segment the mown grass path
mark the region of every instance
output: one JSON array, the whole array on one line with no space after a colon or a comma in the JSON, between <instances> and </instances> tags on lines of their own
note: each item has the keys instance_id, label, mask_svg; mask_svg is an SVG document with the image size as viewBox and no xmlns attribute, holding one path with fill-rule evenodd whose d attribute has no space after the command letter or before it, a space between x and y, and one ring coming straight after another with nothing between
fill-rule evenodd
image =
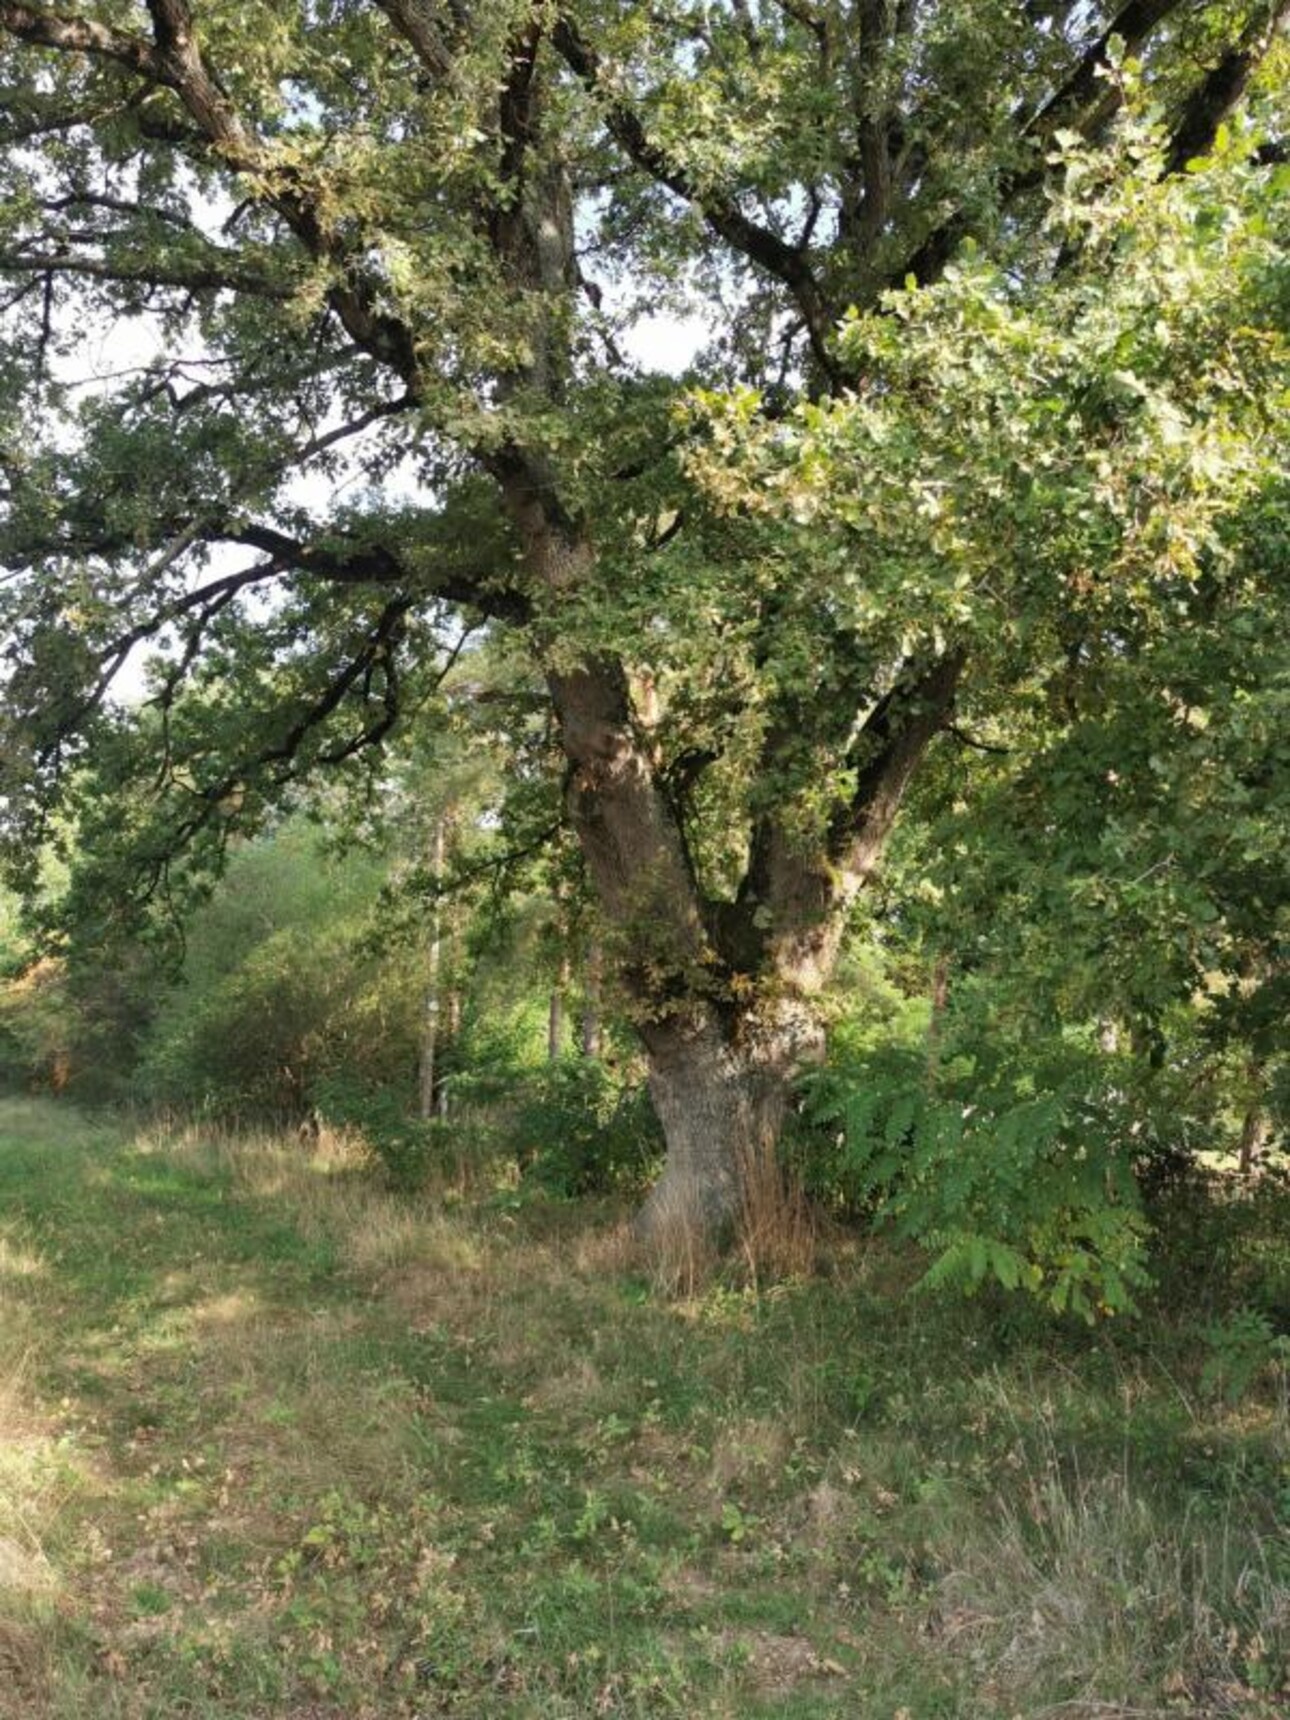
<instances>
[{"instance_id":1,"label":"mown grass path","mask_svg":"<svg viewBox=\"0 0 1290 1720\"><path fill-rule=\"evenodd\" d=\"M669 1303L626 1268L608 1215L503 1196L471 1205L396 1201L340 1155L319 1161L294 1141L225 1141L98 1128L63 1108L12 1101L0 1107L0 1714L7 1720L488 1716L696 1715L994 1720L1006 1715L1284 1715L1290 1652L1290 1491L1282 1379L1257 1381L1237 1407L1203 1393L1195 1332L1159 1318L1126 1335L1054 1329L1005 1306L930 1304L894 1295L908 1271L895 1256L836 1252L832 1279L755 1294L728 1288Z\"/></svg>"}]
</instances>

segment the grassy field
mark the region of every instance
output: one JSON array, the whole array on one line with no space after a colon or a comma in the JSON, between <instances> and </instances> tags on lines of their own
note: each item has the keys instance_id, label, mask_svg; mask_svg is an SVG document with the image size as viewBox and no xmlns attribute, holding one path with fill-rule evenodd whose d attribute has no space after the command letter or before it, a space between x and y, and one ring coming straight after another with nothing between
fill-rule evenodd
<instances>
[{"instance_id":1,"label":"grassy field","mask_svg":"<svg viewBox=\"0 0 1290 1720\"><path fill-rule=\"evenodd\" d=\"M834 1239L817 1278L753 1291L731 1281L667 1299L634 1269L610 1212L494 1194L394 1199L336 1143L203 1138L100 1128L64 1109L17 1101L0 1105L0 1715L28 1720L181 1716L341 1720L395 1716L844 1716L876 1720L1285 1715L1290 1709L1290 1440L1285 1351L1242 1305L1290 1305L1283 1199L1192 1216L1158 1293L1139 1320L1088 1332L1002 1301L944 1302L904 1294L918 1266L884 1245Z\"/></svg>"}]
</instances>

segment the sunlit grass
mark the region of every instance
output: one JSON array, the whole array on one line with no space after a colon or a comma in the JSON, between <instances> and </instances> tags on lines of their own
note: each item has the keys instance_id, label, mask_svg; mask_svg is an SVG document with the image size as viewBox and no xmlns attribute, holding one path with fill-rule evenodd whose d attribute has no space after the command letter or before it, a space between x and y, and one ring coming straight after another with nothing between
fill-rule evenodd
<instances>
[{"instance_id":1,"label":"sunlit grass","mask_svg":"<svg viewBox=\"0 0 1290 1720\"><path fill-rule=\"evenodd\" d=\"M390 1195L353 1139L82 1127L73 1112L11 1104L0 1108L0 1707L5 1720L315 1717L690 1715L998 1720L998 1716L1280 1715L1290 1663L1290 1459L1281 1379L1265 1373L1232 1403L1206 1386L1200 1327L1169 1294L1133 1328L1057 1328L1012 1303L930 1303L899 1294L918 1269L889 1247L829 1237L826 1275L750 1285L745 1271L662 1297L625 1239L621 1213L529 1199L513 1188L467 1200L454 1183L413 1198Z\"/></svg>"}]
</instances>

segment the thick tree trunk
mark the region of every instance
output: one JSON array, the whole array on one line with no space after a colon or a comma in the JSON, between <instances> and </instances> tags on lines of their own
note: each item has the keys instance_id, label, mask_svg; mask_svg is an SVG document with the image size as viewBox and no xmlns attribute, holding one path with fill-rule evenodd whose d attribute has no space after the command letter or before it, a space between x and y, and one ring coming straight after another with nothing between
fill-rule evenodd
<instances>
[{"instance_id":1,"label":"thick tree trunk","mask_svg":"<svg viewBox=\"0 0 1290 1720\"><path fill-rule=\"evenodd\" d=\"M735 1047L715 1020L699 1018L683 1025L673 1022L643 1031L649 1053L649 1089L668 1146L665 1168L637 1219L638 1234L665 1242L685 1233L718 1234L737 1223L748 1187L773 1157L786 1110L791 1069L787 1062L765 1061Z\"/></svg>"},{"instance_id":2,"label":"thick tree trunk","mask_svg":"<svg viewBox=\"0 0 1290 1720\"><path fill-rule=\"evenodd\" d=\"M952 703L963 658L954 652L902 677L878 702L863 726L854 797L811 851L803 852L789 816L768 812L751 832L748 870L734 902L706 899L691 859L677 798L671 790L649 710L621 659L591 656L576 666L551 666L547 678L568 768L564 802L600 904L624 991L648 1055L650 1091L668 1144L665 1170L639 1219L643 1234L663 1240L679 1227L710 1235L733 1225L755 1172L763 1174L781 1128L793 1071L821 1048L814 1002L832 974L849 906L875 868L909 778ZM556 607L594 575L595 551L583 525L567 517L546 490L542 470L531 463L503 469L503 484L531 573ZM771 755L765 768L772 777L780 761Z\"/></svg>"}]
</instances>

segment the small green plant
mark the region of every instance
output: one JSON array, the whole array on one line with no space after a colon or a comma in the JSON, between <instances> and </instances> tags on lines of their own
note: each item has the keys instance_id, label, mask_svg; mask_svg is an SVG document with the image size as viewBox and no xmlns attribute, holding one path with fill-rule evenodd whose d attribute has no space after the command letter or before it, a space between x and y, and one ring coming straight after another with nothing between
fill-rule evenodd
<instances>
[{"instance_id":1,"label":"small green plant","mask_svg":"<svg viewBox=\"0 0 1290 1720\"><path fill-rule=\"evenodd\" d=\"M142 1619L164 1616L170 1610L172 1602L170 1594L162 1585L151 1581L143 1581L135 1585L130 1594L130 1611L135 1618Z\"/></svg>"},{"instance_id":2,"label":"small green plant","mask_svg":"<svg viewBox=\"0 0 1290 1720\"><path fill-rule=\"evenodd\" d=\"M733 1546L739 1546L748 1542L758 1522L758 1518L743 1510L735 1501L727 1500L722 1504L721 1519L721 1531L725 1539Z\"/></svg>"},{"instance_id":3,"label":"small green plant","mask_svg":"<svg viewBox=\"0 0 1290 1720\"><path fill-rule=\"evenodd\" d=\"M1204 1335L1210 1353L1202 1373L1202 1385L1232 1405L1244 1398L1258 1379L1266 1374L1274 1375L1284 1384L1290 1372L1290 1335L1278 1333L1267 1316L1259 1310L1244 1308L1206 1328Z\"/></svg>"}]
</instances>

